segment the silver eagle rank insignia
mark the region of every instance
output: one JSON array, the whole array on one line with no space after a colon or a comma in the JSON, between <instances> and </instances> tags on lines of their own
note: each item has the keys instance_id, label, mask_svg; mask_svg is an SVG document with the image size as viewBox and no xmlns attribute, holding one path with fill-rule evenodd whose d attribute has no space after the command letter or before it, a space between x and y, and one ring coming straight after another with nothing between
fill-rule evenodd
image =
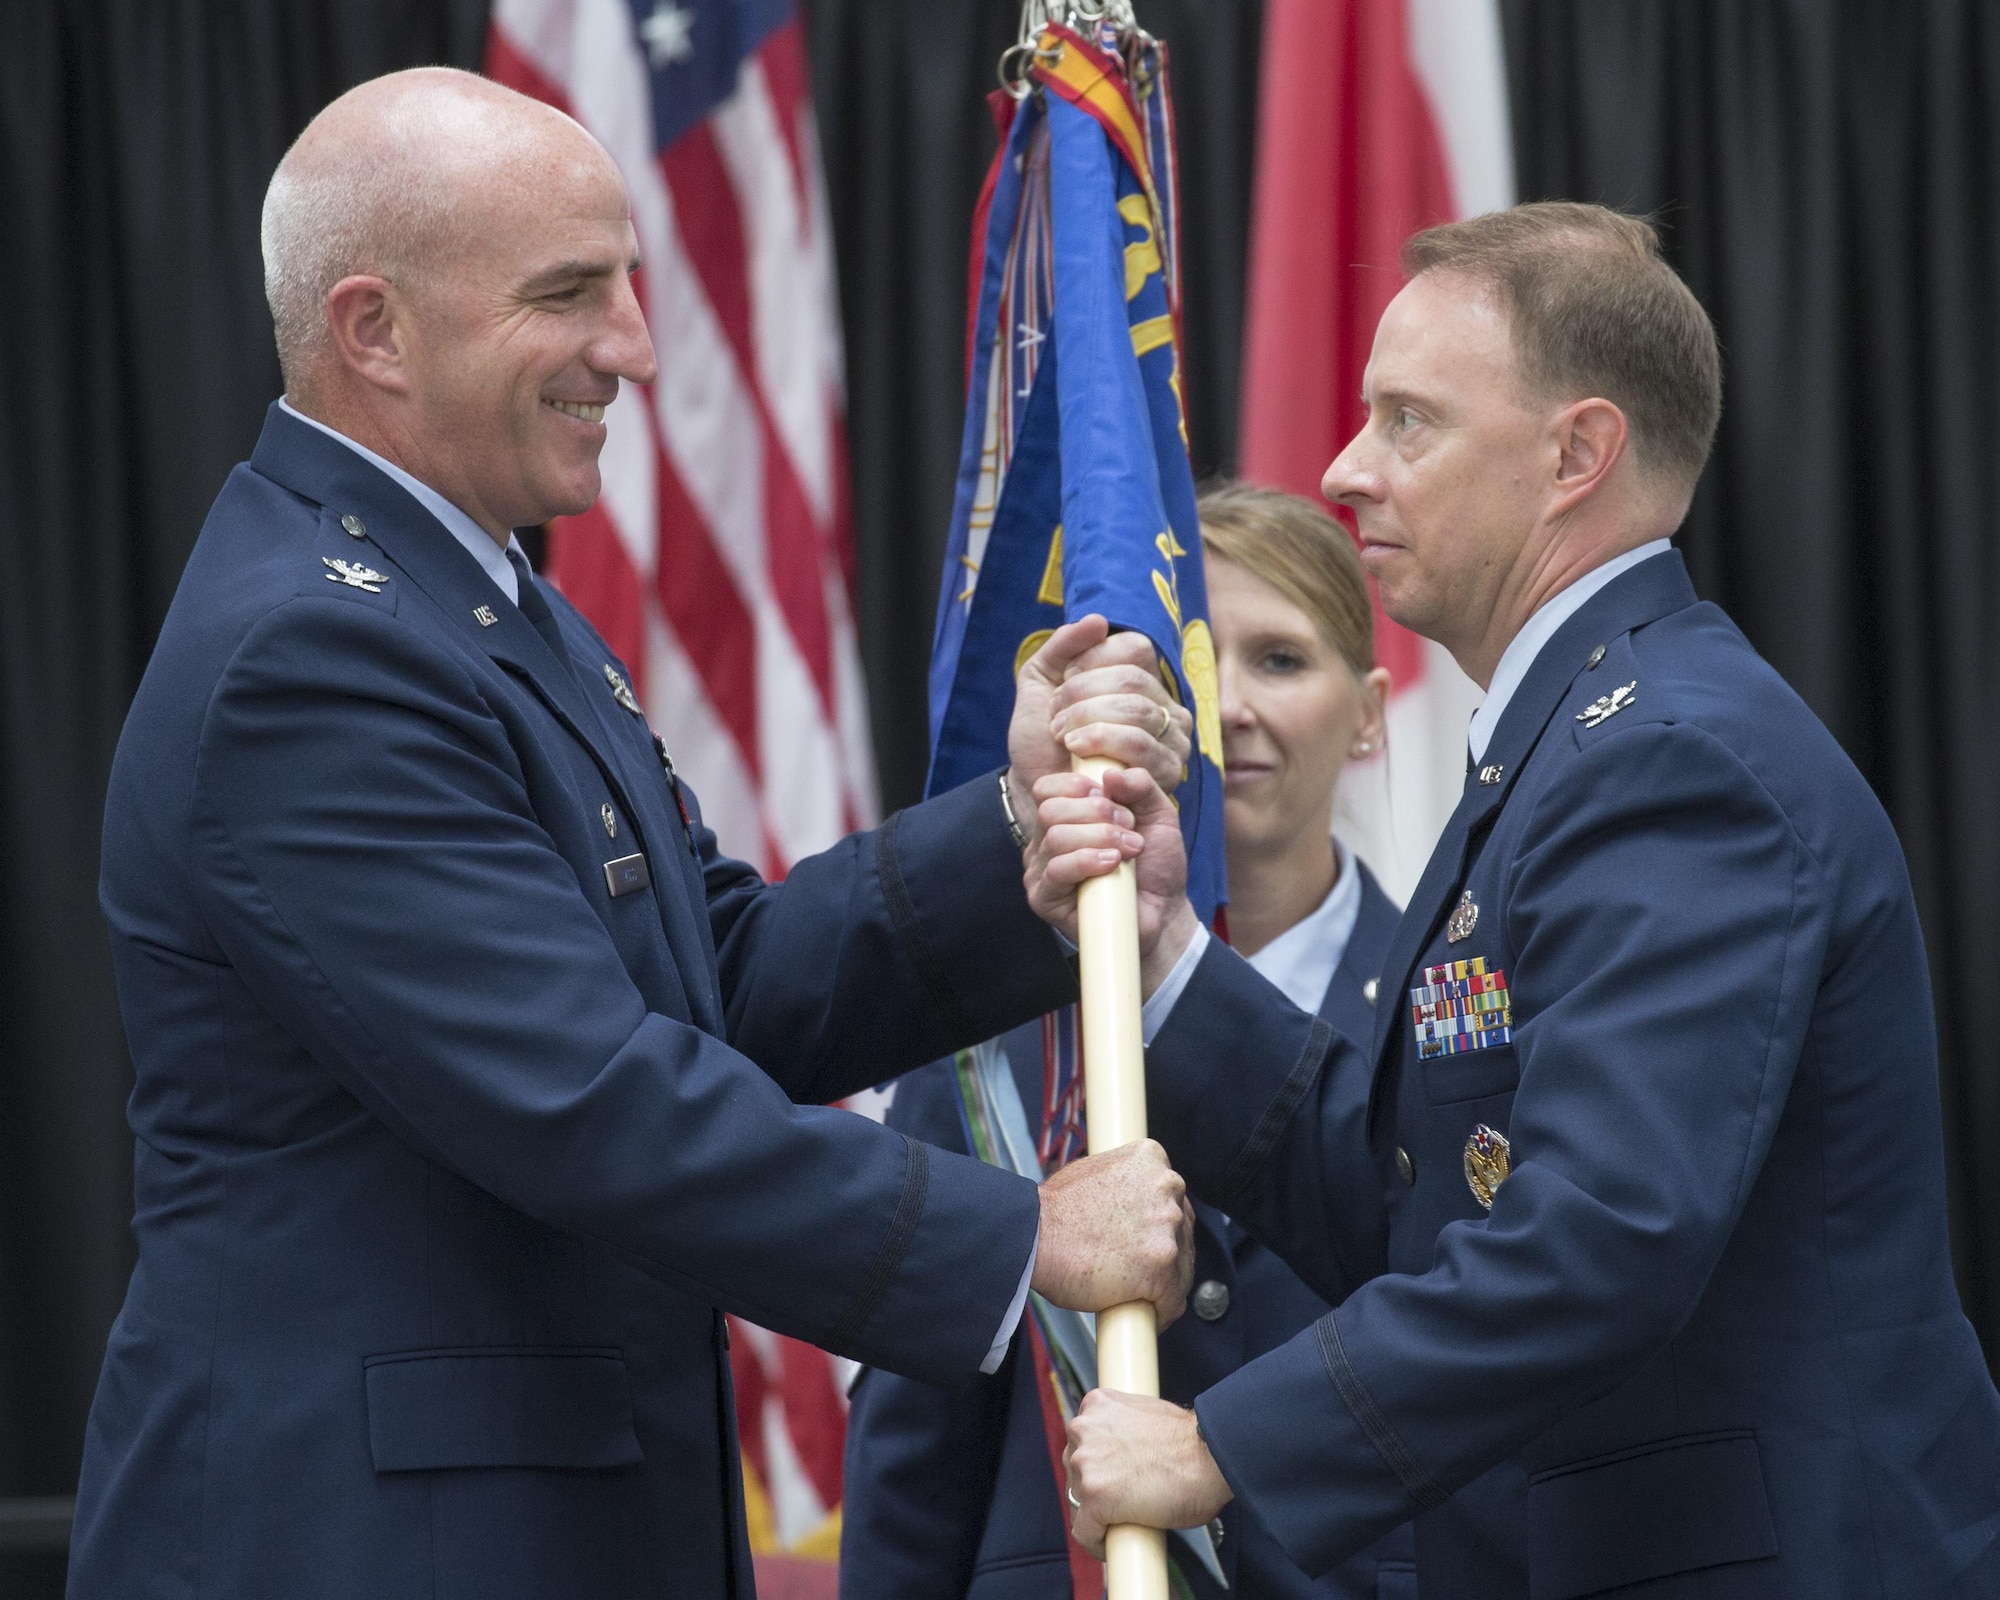
<instances>
[{"instance_id":1,"label":"silver eagle rank insignia","mask_svg":"<svg viewBox=\"0 0 2000 1600\"><path fill-rule=\"evenodd\" d=\"M327 580L377 594L383 592L380 586L388 581L388 576L365 565L322 556L323 563L332 570L325 575Z\"/></svg>"},{"instance_id":2,"label":"silver eagle rank insignia","mask_svg":"<svg viewBox=\"0 0 2000 1600\"><path fill-rule=\"evenodd\" d=\"M1576 715L1575 720L1589 728L1594 728L1624 709L1633 702L1636 684L1635 680L1597 699Z\"/></svg>"}]
</instances>

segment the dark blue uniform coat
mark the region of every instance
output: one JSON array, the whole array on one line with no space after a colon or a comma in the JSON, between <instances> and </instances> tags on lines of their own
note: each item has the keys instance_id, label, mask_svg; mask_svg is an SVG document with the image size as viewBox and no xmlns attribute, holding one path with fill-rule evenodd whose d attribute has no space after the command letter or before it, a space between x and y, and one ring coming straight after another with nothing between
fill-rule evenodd
<instances>
[{"instance_id":1,"label":"dark blue uniform coat","mask_svg":"<svg viewBox=\"0 0 2000 1600\"><path fill-rule=\"evenodd\" d=\"M1290 1006L1221 944L1209 949L1150 1053L1151 1124L1193 1186L1275 1246L1338 1310L1209 1391L1196 1409L1229 1482L1307 1571L1324 1570L1415 1510L1421 1588L1457 1600L1565 1600L1613 1592L1662 1600L1827 1600L2000 1594L2000 1403L1955 1291L1949 1259L1932 1007L1917 918L1898 841L1874 795L1825 730L1716 607L1698 603L1676 552L1617 577L1552 636L1505 712L1386 957L1372 1055ZM1512 1043L1420 1057L1408 994L1429 968L1475 957L1504 975L1511 997ZM1487 1214L1468 1188L1463 1152L1481 1124L1512 1141L1512 1165ZM1599 718L1586 709L1629 685L1623 709Z\"/></svg>"},{"instance_id":2,"label":"dark blue uniform coat","mask_svg":"<svg viewBox=\"0 0 2000 1600\"><path fill-rule=\"evenodd\" d=\"M274 408L252 461L230 477L192 555L120 742L107 803L102 892L137 1083L131 1102L139 1258L91 1412L75 1529L71 1593L90 1597L604 1597L750 1594L721 1307L862 1359L940 1379L977 1370L1019 1280L1038 1224L1033 1185L809 1101L827 1101L1073 996L1061 948L1029 914L993 784L973 784L799 864L780 888L721 856L697 812L687 828L642 718L615 701L602 639L550 590L564 661L430 514L363 458ZM612 896L604 863L639 852L651 886ZM379 575L357 588L328 561Z\"/></svg>"},{"instance_id":3,"label":"dark blue uniform coat","mask_svg":"<svg viewBox=\"0 0 2000 1600\"><path fill-rule=\"evenodd\" d=\"M942 1387L871 1369L854 1388L847 1440L841 1557L842 1593L871 1600L1064 1600L1070 1593L1067 1521L1048 1450L1033 1357L1023 1334L996 1375ZM1281 1261L1215 1208L1197 1202L1197 1283L1216 1281L1228 1291L1227 1310L1213 1322L1188 1312L1160 1339L1161 1391L1183 1403L1314 1322L1328 1308ZM1263 1600L1414 1600L1415 1582L1407 1528L1315 1582L1293 1564L1256 1520L1235 1504L1225 1510L1220 1557L1234 1596ZM1347 1034L1366 1033L1373 1013L1363 987L1378 974L1398 912L1363 867L1362 902L1345 954L1323 997L1319 1014ZM888 1119L892 1127L952 1150L967 1149L954 1071L942 1061L900 1082ZM1026 1108L1043 1100L1041 1028L1029 1024L1003 1041ZM1202 1600L1223 1594L1176 1540L1169 1545Z\"/></svg>"}]
</instances>

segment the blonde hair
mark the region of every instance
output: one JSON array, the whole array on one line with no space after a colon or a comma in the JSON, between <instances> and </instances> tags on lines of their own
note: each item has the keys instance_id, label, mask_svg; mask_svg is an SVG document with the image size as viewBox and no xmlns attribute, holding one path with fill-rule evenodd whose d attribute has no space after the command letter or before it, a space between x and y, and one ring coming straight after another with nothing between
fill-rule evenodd
<instances>
[{"instance_id":1,"label":"blonde hair","mask_svg":"<svg viewBox=\"0 0 2000 1600\"><path fill-rule=\"evenodd\" d=\"M1371 599L1355 544L1346 530L1324 507L1299 496L1245 482L1223 481L1205 487L1196 504L1206 553L1232 561L1279 592L1306 614L1358 677L1375 666Z\"/></svg>"}]
</instances>

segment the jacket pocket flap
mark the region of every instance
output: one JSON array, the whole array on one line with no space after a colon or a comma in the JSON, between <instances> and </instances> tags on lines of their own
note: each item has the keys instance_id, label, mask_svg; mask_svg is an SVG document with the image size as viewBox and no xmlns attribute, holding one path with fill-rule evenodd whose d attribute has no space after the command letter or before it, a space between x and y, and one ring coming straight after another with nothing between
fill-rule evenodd
<instances>
[{"instance_id":1,"label":"jacket pocket flap","mask_svg":"<svg viewBox=\"0 0 2000 1600\"><path fill-rule=\"evenodd\" d=\"M488 1348L418 1350L366 1358L364 1365L371 1452L377 1472L483 1467L591 1469L631 1466L644 1460L635 1433L625 1362L616 1350Z\"/></svg>"},{"instance_id":2,"label":"jacket pocket flap","mask_svg":"<svg viewBox=\"0 0 2000 1600\"><path fill-rule=\"evenodd\" d=\"M1575 1600L1607 1589L1708 1567L1776 1556L1777 1542L1755 1437L1749 1431L1681 1437L1547 1471L1531 1479L1527 1495L1531 1600Z\"/></svg>"}]
</instances>

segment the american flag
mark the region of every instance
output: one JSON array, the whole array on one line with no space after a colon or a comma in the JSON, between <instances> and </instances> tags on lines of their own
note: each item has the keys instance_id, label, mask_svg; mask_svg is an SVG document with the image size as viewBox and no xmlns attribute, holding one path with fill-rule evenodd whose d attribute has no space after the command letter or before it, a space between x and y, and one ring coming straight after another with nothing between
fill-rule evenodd
<instances>
[{"instance_id":1,"label":"american flag","mask_svg":"<svg viewBox=\"0 0 2000 1600\"><path fill-rule=\"evenodd\" d=\"M549 573L632 668L649 718L696 789L722 847L772 876L876 818L877 802L852 608L840 342L832 251L800 22L792 0L495 0L488 42L488 75L570 113L607 147L626 179L643 267L636 287L659 354L659 380L608 409L602 495L594 509L550 529ZM743 1328L732 1343L755 1545L826 1553L839 1496L845 1376L823 1352Z\"/></svg>"}]
</instances>

